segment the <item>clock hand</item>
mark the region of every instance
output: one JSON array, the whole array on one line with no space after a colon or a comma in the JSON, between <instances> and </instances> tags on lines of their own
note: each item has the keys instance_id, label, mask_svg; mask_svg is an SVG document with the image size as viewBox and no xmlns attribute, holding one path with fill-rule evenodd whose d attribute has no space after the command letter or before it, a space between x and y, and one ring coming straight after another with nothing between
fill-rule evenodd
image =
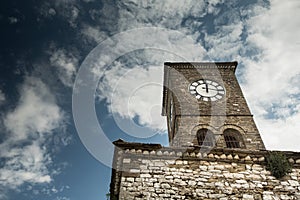
<instances>
[{"instance_id":1,"label":"clock hand","mask_svg":"<svg viewBox=\"0 0 300 200\"><path fill-rule=\"evenodd\" d=\"M210 90L221 91L222 91L222 90L211 88L206 87L202 87L202 89L206 89L207 94L208 92L208 88Z\"/></svg>"},{"instance_id":2,"label":"clock hand","mask_svg":"<svg viewBox=\"0 0 300 200\"><path fill-rule=\"evenodd\" d=\"M206 93L208 93L208 85L209 84L205 83L206 89Z\"/></svg>"}]
</instances>

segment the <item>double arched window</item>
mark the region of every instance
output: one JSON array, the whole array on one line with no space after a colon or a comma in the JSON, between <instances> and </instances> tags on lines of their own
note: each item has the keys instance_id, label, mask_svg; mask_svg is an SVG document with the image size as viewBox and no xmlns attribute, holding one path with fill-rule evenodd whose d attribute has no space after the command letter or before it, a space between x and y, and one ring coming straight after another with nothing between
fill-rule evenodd
<instances>
[{"instance_id":1,"label":"double arched window","mask_svg":"<svg viewBox=\"0 0 300 200\"><path fill-rule=\"evenodd\" d=\"M210 130L206 129L201 129L197 131L197 137L198 145L201 146L206 146L211 147L215 145L215 142L214 135Z\"/></svg>"},{"instance_id":2,"label":"double arched window","mask_svg":"<svg viewBox=\"0 0 300 200\"><path fill-rule=\"evenodd\" d=\"M229 128L224 131L224 138L226 143L226 147L229 148L240 148L244 146L243 141L241 134L237 130Z\"/></svg>"}]
</instances>

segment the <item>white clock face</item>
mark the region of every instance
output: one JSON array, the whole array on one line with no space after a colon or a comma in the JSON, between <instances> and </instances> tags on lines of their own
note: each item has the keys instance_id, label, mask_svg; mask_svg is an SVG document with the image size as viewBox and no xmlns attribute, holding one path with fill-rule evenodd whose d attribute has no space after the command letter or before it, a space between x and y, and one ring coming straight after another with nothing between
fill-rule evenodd
<instances>
[{"instance_id":1,"label":"white clock face","mask_svg":"<svg viewBox=\"0 0 300 200\"><path fill-rule=\"evenodd\" d=\"M202 79L191 83L190 87L189 85L189 90L192 95L195 95L196 98L200 100L207 101L216 101L220 99L225 95L225 91L223 87L218 83L214 81Z\"/></svg>"}]
</instances>

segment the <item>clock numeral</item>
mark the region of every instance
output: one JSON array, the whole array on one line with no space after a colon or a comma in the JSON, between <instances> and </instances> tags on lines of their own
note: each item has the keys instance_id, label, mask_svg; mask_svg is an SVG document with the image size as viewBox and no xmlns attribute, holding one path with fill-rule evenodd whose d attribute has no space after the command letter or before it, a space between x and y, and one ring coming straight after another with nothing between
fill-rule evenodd
<instances>
[{"instance_id":1,"label":"clock numeral","mask_svg":"<svg viewBox=\"0 0 300 200\"><path fill-rule=\"evenodd\" d=\"M203 101L209 101L209 98L207 97L203 97Z\"/></svg>"},{"instance_id":2,"label":"clock numeral","mask_svg":"<svg viewBox=\"0 0 300 200\"><path fill-rule=\"evenodd\" d=\"M189 89L191 90L195 90L197 88L195 86L191 85Z\"/></svg>"},{"instance_id":3,"label":"clock numeral","mask_svg":"<svg viewBox=\"0 0 300 200\"><path fill-rule=\"evenodd\" d=\"M216 101L218 99L215 97L211 97L211 101Z\"/></svg>"},{"instance_id":4,"label":"clock numeral","mask_svg":"<svg viewBox=\"0 0 300 200\"><path fill-rule=\"evenodd\" d=\"M221 99L223 97L221 95L217 95L215 96L217 99Z\"/></svg>"},{"instance_id":5,"label":"clock numeral","mask_svg":"<svg viewBox=\"0 0 300 200\"><path fill-rule=\"evenodd\" d=\"M200 95L196 95L196 98L199 99L202 97Z\"/></svg>"},{"instance_id":6,"label":"clock numeral","mask_svg":"<svg viewBox=\"0 0 300 200\"><path fill-rule=\"evenodd\" d=\"M212 82L212 83L213 86L217 86L219 84L215 82Z\"/></svg>"},{"instance_id":7,"label":"clock numeral","mask_svg":"<svg viewBox=\"0 0 300 200\"><path fill-rule=\"evenodd\" d=\"M190 92L191 94L195 94L198 93L194 90L191 90Z\"/></svg>"},{"instance_id":8,"label":"clock numeral","mask_svg":"<svg viewBox=\"0 0 300 200\"><path fill-rule=\"evenodd\" d=\"M224 94L226 93L222 90L219 90L218 93L220 94Z\"/></svg>"},{"instance_id":9,"label":"clock numeral","mask_svg":"<svg viewBox=\"0 0 300 200\"><path fill-rule=\"evenodd\" d=\"M192 83L193 86L197 86L200 85L196 82Z\"/></svg>"}]
</instances>

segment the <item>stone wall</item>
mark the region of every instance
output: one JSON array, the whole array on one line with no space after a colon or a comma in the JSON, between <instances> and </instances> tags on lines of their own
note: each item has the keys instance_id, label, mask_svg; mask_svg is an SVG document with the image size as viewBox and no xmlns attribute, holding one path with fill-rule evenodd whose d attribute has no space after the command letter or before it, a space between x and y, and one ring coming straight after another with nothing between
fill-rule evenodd
<instances>
[{"instance_id":1,"label":"stone wall","mask_svg":"<svg viewBox=\"0 0 300 200\"><path fill-rule=\"evenodd\" d=\"M270 172L266 170L264 165L265 157L268 153L267 151L253 151L222 149L205 150L201 149L165 148L152 148L151 145L145 146L136 144L132 144L132 149L130 143L123 143L119 142L115 157L114 164L115 169L113 173L111 187L111 193L112 199L123 199L125 200L134 199L219 199L223 200L230 199L263 199L267 200L276 199L300 199L300 154L293 152L285 152L293 166L292 172L279 180L272 176Z\"/></svg>"}]
</instances>

